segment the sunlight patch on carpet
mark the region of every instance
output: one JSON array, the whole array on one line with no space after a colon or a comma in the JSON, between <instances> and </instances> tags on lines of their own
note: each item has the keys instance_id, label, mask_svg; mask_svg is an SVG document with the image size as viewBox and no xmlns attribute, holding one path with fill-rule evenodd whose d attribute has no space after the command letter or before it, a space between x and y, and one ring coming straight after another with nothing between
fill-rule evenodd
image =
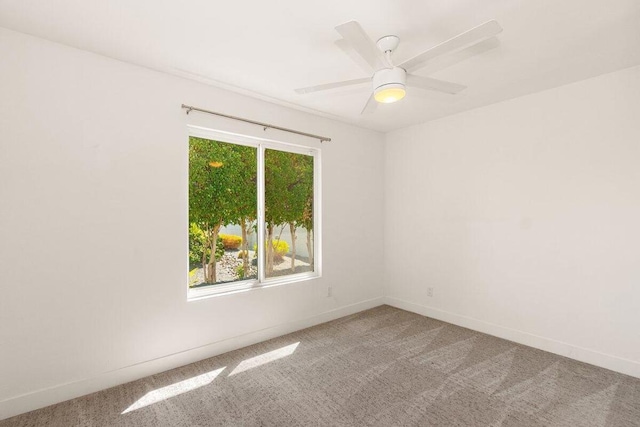
<instances>
[{"instance_id":1,"label":"sunlight patch on carpet","mask_svg":"<svg viewBox=\"0 0 640 427\"><path fill-rule=\"evenodd\" d=\"M139 399L125 410L121 414L125 414L133 411L171 398L210 384L226 367L222 367L222 368L199 375L149 392Z\"/></svg>"},{"instance_id":2,"label":"sunlight patch on carpet","mask_svg":"<svg viewBox=\"0 0 640 427\"><path fill-rule=\"evenodd\" d=\"M271 362L293 354L300 343L298 342L255 357L247 359L241 362L229 375L230 376L240 373Z\"/></svg>"}]
</instances>

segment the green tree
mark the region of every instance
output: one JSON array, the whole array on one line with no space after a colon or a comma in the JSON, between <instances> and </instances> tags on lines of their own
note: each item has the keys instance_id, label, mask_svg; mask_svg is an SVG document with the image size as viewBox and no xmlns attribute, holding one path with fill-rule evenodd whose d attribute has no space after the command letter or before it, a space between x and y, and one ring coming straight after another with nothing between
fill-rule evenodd
<instances>
[{"instance_id":1,"label":"green tree","mask_svg":"<svg viewBox=\"0 0 640 427\"><path fill-rule=\"evenodd\" d=\"M245 254L242 258L243 263L242 270L238 269L241 273L242 278L246 278L249 274L250 270L249 266L250 260L248 254L248 236L251 229L254 228L257 217L257 165L256 150L248 147L237 146L240 154L241 169L242 173L235 187L235 207L234 212L235 216L232 222L240 225L242 238L241 249L241 253Z\"/></svg>"},{"instance_id":2,"label":"green tree","mask_svg":"<svg viewBox=\"0 0 640 427\"><path fill-rule=\"evenodd\" d=\"M286 206L282 201L284 197L283 190L285 188L287 168L287 153L282 151L267 149L265 152L265 221L266 225L265 248L265 262L266 274L269 275L273 272L274 256L274 232L276 227L285 223L286 211Z\"/></svg>"},{"instance_id":3,"label":"green tree","mask_svg":"<svg viewBox=\"0 0 640 427\"><path fill-rule=\"evenodd\" d=\"M289 226L292 242L291 249L292 255L291 270L295 272L296 240L296 230L298 226L304 224L305 209L309 199L313 197L313 157L301 154L285 152L276 150L265 150L265 202L266 240L266 263L267 275L273 272L274 247L278 244L279 236L274 241L274 230L279 226Z\"/></svg>"},{"instance_id":4,"label":"green tree","mask_svg":"<svg viewBox=\"0 0 640 427\"><path fill-rule=\"evenodd\" d=\"M289 226L292 241L291 254L291 271L295 273L296 245L297 238L296 233L298 227L304 224L305 209L308 201L313 199L313 157L300 154L290 153L289 163L289 167L295 171L295 177L288 182L285 193L287 209L286 216L286 220Z\"/></svg>"},{"instance_id":5,"label":"green tree","mask_svg":"<svg viewBox=\"0 0 640 427\"><path fill-rule=\"evenodd\" d=\"M208 248L208 257L203 255L202 264L206 283L216 283L217 279L216 268L216 245L220 228L243 216L240 211L246 208L245 200L247 187L244 157L256 156L254 148L199 138L191 137L189 147L189 221L198 225L203 231L205 235L205 244Z\"/></svg>"},{"instance_id":6,"label":"green tree","mask_svg":"<svg viewBox=\"0 0 640 427\"><path fill-rule=\"evenodd\" d=\"M308 253L308 258L309 264L313 269L314 263L314 254L313 235L314 231L313 224L314 226L313 213L314 209L313 176L313 170L311 173L312 177L311 182L307 184L305 204L300 225L306 230L306 241Z\"/></svg>"}]
</instances>

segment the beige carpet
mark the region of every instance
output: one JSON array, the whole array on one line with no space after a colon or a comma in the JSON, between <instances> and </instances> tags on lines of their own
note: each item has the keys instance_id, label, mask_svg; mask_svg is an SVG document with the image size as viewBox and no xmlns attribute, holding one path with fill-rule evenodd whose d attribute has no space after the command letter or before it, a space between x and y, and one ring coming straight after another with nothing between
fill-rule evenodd
<instances>
[{"instance_id":1,"label":"beige carpet","mask_svg":"<svg viewBox=\"0 0 640 427\"><path fill-rule=\"evenodd\" d=\"M640 426L640 380L383 305L377 308L127 384L2 421L0 426L329 426L398 425L433 426Z\"/></svg>"}]
</instances>

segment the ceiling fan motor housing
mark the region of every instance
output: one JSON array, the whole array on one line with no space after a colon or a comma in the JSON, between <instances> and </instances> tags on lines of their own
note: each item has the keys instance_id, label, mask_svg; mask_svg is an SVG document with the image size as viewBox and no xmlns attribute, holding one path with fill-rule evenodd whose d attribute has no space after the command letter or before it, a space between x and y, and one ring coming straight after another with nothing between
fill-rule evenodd
<instances>
[{"instance_id":1,"label":"ceiling fan motor housing","mask_svg":"<svg viewBox=\"0 0 640 427\"><path fill-rule=\"evenodd\" d=\"M375 73L372 80L373 82L373 87L374 91L380 90L384 88L389 85L400 85L404 88L406 81L406 72L403 68L397 67L393 67L379 70Z\"/></svg>"},{"instance_id":2,"label":"ceiling fan motor housing","mask_svg":"<svg viewBox=\"0 0 640 427\"><path fill-rule=\"evenodd\" d=\"M399 67L377 70L373 77L373 87L374 97L377 102L384 103L393 103L403 98L406 93L405 85L406 81L406 71Z\"/></svg>"}]
</instances>

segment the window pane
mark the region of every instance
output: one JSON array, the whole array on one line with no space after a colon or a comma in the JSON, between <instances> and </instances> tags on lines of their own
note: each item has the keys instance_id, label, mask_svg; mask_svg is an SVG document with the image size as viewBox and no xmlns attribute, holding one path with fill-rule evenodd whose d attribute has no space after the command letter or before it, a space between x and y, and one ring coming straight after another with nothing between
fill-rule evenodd
<instances>
[{"instance_id":1,"label":"window pane","mask_svg":"<svg viewBox=\"0 0 640 427\"><path fill-rule=\"evenodd\" d=\"M189 138L189 287L196 287L257 278L257 259L255 253L257 206L256 175L256 148L193 137Z\"/></svg>"},{"instance_id":2,"label":"window pane","mask_svg":"<svg viewBox=\"0 0 640 427\"><path fill-rule=\"evenodd\" d=\"M314 223L313 212L314 197L313 190L313 157L308 155L265 149L265 158L265 278L305 272L314 271L313 243L313 227Z\"/></svg>"}]
</instances>

